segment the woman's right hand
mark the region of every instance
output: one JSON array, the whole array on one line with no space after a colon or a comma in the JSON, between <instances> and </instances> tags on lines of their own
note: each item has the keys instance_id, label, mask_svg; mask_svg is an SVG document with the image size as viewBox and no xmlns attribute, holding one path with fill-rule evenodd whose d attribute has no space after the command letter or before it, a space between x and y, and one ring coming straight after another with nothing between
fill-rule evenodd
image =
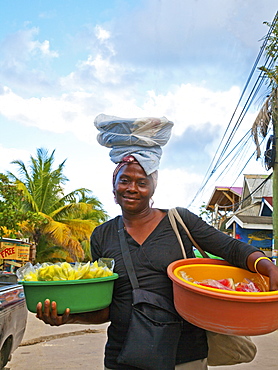
<instances>
[{"instance_id":1,"label":"woman's right hand","mask_svg":"<svg viewBox=\"0 0 278 370\"><path fill-rule=\"evenodd\" d=\"M70 314L70 309L68 308L64 311L63 315L58 315L57 310L57 303L54 301L50 302L47 298L44 302L44 309L42 309L42 304L40 301L37 305L37 313L36 317L41 320L45 323L54 326L59 326L65 324L101 324L109 321L109 307L95 311L82 313L78 313Z\"/></svg>"},{"instance_id":2,"label":"woman's right hand","mask_svg":"<svg viewBox=\"0 0 278 370\"><path fill-rule=\"evenodd\" d=\"M44 302L44 311L42 308L42 304L40 301L37 305L37 313L36 317L41 320L45 323L50 325L53 326L59 326L65 324L69 321L70 313L70 309L68 308L64 311L63 315L58 315L57 310L57 305L55 301L49 302L51 301L47 298Z\"/></svg>"}]
</instances>

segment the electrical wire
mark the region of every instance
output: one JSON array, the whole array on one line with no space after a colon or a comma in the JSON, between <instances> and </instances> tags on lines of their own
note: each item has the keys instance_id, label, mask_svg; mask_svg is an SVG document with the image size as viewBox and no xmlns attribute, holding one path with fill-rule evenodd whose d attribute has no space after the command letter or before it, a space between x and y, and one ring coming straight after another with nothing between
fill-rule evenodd
<instances>
[{"instance_id":1,"label":"electrical wire","mask_svg":"<svg viewBox=\"0 0 278 370\"><path fill-rule=\"evenodd\" d=\"M278 12L277 12L267 34L264 38L264 42L260 49L259 53L255 61L241 95L234 111L226 129L218 147L205 175L203 182L188 206L188 208L190 207L197 197L204 189L207 186L208 182L215 173L220 166L229 156L237 146L239 143L235 146L225 158L226 159L222 159L230 144L235 135L235 134L243 120L243 119L253 103L255 98L260 90L264 82L264 76L262 70L260 73L251 91L237 120L235 125L230 134L217 160L216 161L216 157L221 147L225 137L228 131L238 109L249 84L260 60L265 50L272 33L274 27L278 20ZM273 65L273 59L268 56L265 61L264 66L267 68L271 68ZM253 155L253 153L247 162L244 167L245 168ZM213 168L211 171L214 161L215 163Z\"/></svg>"},{"instance_id":2,"label":"electrical wire","mask_svg":"<svg viewBox=\"0 0 278 370\"><path fill-rule=\"evenodd\" d=\"M229 208L238 207L242 204L247 200L255 193L264 185L266 184L268 180L272 177L273 173L271 173L268 177L263 180L256 188L243 199L241 199L241 201L231 205L223 206L218 205L218 208L225 208L225 209Z\"/></svg>"},{"instance_id":3,"label":"electrical wire","mask_svg":"<svg viewBox=\"0 0 278 370\"><path fill-rule=\"evenodd\" d=\"M239 127L243 120L248 110L251 106L263 83L263 79L262 78L263 74L262 71L257 79L255 84L242 110L234 128L231 133L219 157L214 166L214 167L206 181L203 184L191 202L189 206L192 204L195 199L201 192L205 187L212 176L215 173L219 166L219 162L222 158L228 148L229 145L234 137L236 131ZM234 150L232 148L232 150L230 153ZM220 148L218 147L217 151ZM224 159L227 159L228 155L227 157ZM220 162L221 163L224 161Z\"/></svg>"}]
</instances>

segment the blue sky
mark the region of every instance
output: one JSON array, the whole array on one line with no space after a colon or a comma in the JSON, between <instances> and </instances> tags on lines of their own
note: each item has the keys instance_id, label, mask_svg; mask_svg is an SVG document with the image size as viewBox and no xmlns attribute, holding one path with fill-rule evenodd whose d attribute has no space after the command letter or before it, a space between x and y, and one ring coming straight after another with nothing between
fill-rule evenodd
<instances>
[{"instance_id":1,"label":"blue sky","mask_svg":"<svg viewBox=\"0 0 278 370\"><path fill-rule=\"evenodd\" d=\"M10 171L16 174L16 166L9 164L13 160L20 159L28 163L30 155L35 156L37 148L45 147L50 152L55 149L56 166L66 158L65 173L69 180L66 186L66 192L81 187L91 188L111 217L120 211L113 201L111 185L111 175L115 165L109 160L109 149L101 147L96 140L97 131L94 126L94 118L101 113L122 117L165 116L174 122L171 140L164 148L160 166L158 187L154 198L155 206L163 208L188 205L199 188L232 115L269 27L262 23L273 20L277 10L277 0L122 0L42 1L0 0L0 129L0 172ZM243 175L233 184L238 170L232 166L224 175L213 178L211 183L191 207L197 214L200 203L208 201L214 186L243 185ZM260 105L258 100L249 110L235 138L240 139L251 127ZM253 157L243 173L265 173L262 163ZM245 155L256 148L250 142Z\"/></svg>"}]
</instances>

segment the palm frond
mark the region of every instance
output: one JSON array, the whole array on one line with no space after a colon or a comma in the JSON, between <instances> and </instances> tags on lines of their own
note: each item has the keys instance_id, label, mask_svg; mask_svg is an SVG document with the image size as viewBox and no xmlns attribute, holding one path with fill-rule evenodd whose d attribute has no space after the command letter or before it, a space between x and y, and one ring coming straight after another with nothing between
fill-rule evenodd
<instances>
[{"instance_id":1,"label":"palm frond","mask_svg":"<svg viewBox=\"0 0 278 370\"><path fill-rule=\"evenodd\" d=\"M84 252L80 243L67 225L63 223L55 221L51 217L47 217L48 223L44 226L43 230L46 235L47 233L53 242L53 243L61 246L69 250L71 254L75 255L79 258L84 257Z\"/></svg>"},{"instance_id":2,"label":"palm frond","mask_svg":"<svg viewBox=\"0 0 278 370\"><path fill-rule=\"evenodd\" d=\"M91 234L95 228L98 224L98 223L92 220L88 220L72 219L71 220L67 219L69 220L64 220L63 223L68 226L71 230L72 235L81 240L85 239L89 239Z\"/></svg>"},{"instance_id":3,"label":"palm frond","mask_svg":"<svg viewBox=\"0 0 278 370\"><path fill-rule=\"evenodd\" d=\"M28 190L26 186L22 181L18 180L15 183L15 184L19 191L21 191L23 195L24 199L24 200L22 204L23 208L34 211L35 212L39 212L39 210L36 201L33 196Z\"/></svg>"},{"instance_id":4,"label":"palm frond","mask_svg":"<svg viewBox=\"0 0 278 370\"><path fill-rule=\"evenodd\" d=\"M252 126L252 127L251 131L256 145L257 157L258 159L261 155L261 152L259 142L259 135L263 136L261 137L266 137L268 129L268 127L271 121L272 115L272 107L271 105L273 97L273 93L271 93L269 97L266 100L258 114Z\"/></svg>"},{"instance_id":5,"label":"palm frond","mask_svg":"<svg viewBox=\"0 0 278 370\"><path fill-rule=\"evenodd\" d=\"M90 204L82 203L71 203L63 206L53 211L50 215L52 218L58 220L63 219L67 217L74 218L78 214L82 214L88 212L92 210L92 206Z\"/></svg>"},{"instance_id":6,"label":"palm frond","mask_svg":"<svg viewBox=\"0 0 278 370\"><path fill-rule=\"evenodd\" d=\"M54 209L61 206L61 205L66 204L70 202L71 203L83 202L81 200L86 193L90 193L92 192L88 189L84 188L79 188L67 194L62 196L61 198L57 199L57 203L54 203L53 205L53 209Z\"/></svg>"},{"instance_id":7,"label":"palm frond","mask_svg":"<svg viewBox=\"0 0 278 370\"><path fill-rule=\"evenodd\" d=\"M85 240L81 242L82 247L84 251L84 260L87 261L92 261L92 257L91 253L90 242L89 240Z\"/></svg>"},{"instance_id":8,"label":"palm frond","mask_svg":"<svg viewBox=\"0 0 278 370\"><path fill-rule=\"evenodd\" d=\"M29 182L31 179L29 175L28 171L23 161L19 160L15 160L11 162L11 164L15 164L19 167L18 168L20 175L21 173L22 179L17 178L14 174L8 171L8 176L14 181L22 181L26 180Z\"/></svg>"},{"instance_id":9,"label":"palm frond","mask_svg":"<svg viewBox=\"0 0 278 370\"><path fill-rule=\"evenodd\" d=\"M69 251L64 248L60 246L51 246L40 251L37 255L36 260L41 263L44 262L53 262L51 263L67 261L68 262L74 262L73 258L70 255Z\"/></svg>"},{"instance_id":10,"label":"palm frond","mask_svg":"<svg viewBox=\"0 0 278 370\"><path fill-rule=\"evenodd\" d=\"M47 150L43 148L38 148L35 157L31 156L27 167L20 159L12 163L18 166L19 173L18 177L11 173L9 173L10 178L15 182L17 187L22 191L22 209L27 211L36 212L43 220L32 224L27 221L21 224L21 228L27 233L31 232L40 254L43 250L55 246L65 248L74 259L84 257L84 251L82 247L81 242L87 243L94 228L103 222L107 220L108 216L102 208L102 205L97 198L92 195L92 191L86 188L79 188L65 195L62 185L69 179L63 174L66 159L59 166L53 169L55 149L49 154Z\"/></svg>"}]
</instances>

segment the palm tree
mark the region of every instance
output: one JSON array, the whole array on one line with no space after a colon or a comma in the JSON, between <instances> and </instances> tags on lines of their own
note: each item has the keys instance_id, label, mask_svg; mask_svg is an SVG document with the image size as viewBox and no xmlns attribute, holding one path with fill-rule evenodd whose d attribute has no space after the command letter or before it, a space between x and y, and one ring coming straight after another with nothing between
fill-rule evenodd
<instances>
[{"instance_id":1,"label":"palm tree","mask_svg":"<svg viewBox=\"0 0 278 370\"><path fill-rule=\"evenodd\" d=\"M23 195L22 208L25 211L31 211L40 215L42 222L35 227L26 221L22 222L21 226L23 231L31 235L37 249L37 260L44 260L52 254L52 258L68 259L75 260L89 259L89 239L92 232L95 227L107 219L107 215L103 209L101 203L94 197L89 189L83 188L77 189L67 194L64 194L63 186L68 179L63 174L65 160L59 165L57 169L53 169L55 149L49 156L47 149L41 148L37 150L37 158L31 157L31 162L28 168L21 160L16 160L11 163L18 165L19 173L18 177L9 171L8 177L14 182Z\"/></svg>"}]
</instances>

